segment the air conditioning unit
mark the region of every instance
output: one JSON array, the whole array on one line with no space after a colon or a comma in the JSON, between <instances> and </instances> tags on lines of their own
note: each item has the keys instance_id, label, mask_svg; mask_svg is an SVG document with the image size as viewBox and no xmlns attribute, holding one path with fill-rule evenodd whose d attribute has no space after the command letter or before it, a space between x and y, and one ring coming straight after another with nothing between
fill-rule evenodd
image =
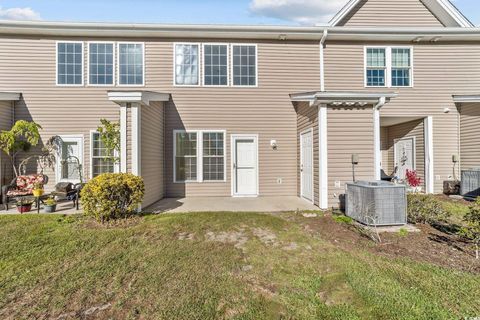
<instances>
[{"instance_id":1,"label":"air conditioning unit","mask_svg":"<svg viewBox=\"0 0 480 320\"><path fill-rule=\"evenodd\" d=\"M368 182L360 181L359 182L347 184L346 201L346 215L363 224L371 226L390 226L403 225L407 224L407 193L406 186L383 181Z\"/></svg>"},{"instance_id":2,"label":"air conditioning unit","mask_svg":"<svg viewBox=\"0 0 480 320\"><path fill-rule=\"evenodd\" d=\"M466 170L462 170L461 175L461 193L463 197L470 198L476 198L480 196L480 168L473 168Z\"/></svg>"}]
</instances>

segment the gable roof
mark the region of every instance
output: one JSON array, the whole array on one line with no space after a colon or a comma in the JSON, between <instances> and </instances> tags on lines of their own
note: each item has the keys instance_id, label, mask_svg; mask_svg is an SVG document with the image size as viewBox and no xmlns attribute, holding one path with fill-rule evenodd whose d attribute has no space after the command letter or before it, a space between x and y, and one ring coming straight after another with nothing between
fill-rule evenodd
<instances>
[{"instance_id":1,"label":"gable roof","mask_svg":"<svg viewBox=\"0 0 480 320\"><path fill-rule=\"evenodd\" d=\"M418 0L421 2L436 16L439 21L447 27L462 27L466 28L475 26L448 0ZM330 21L330 26L337 26L350 14L354 11L357 6L362 0L350 0Z\"/></svg>"}]
</instances>

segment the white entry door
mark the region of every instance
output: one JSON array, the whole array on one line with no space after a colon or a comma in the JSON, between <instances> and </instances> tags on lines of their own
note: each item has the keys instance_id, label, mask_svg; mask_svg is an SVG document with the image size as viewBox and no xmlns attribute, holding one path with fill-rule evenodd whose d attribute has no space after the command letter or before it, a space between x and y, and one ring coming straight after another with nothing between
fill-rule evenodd
<instances>
[{"instance_id":1,"label":"white entry door","mask_svg":"<svg viewBox=\"0 0 480 320\"><path fill-rule=\"evenodd\" d=\"M309 201L313 202L313 130L310 129L300 134L300 166L301 188L301 197Z\"/></svg>"},{"instance_id":2,"label":"white entry door","mask_svg":"<svg viewBox=\"0 0 480 320\"><path fill-rule=\"evenodd\" d=\"M258 196L258 155L257 136L249 135L232 135L232 180L233 188L232 192L233 196Z\"/></svg>"},{"instance_id":3,"label":"white entry door","mask_svg":"<svg viewBox=\"0 0 480 320\"><path fill-rule=\"evenodd\" d=\"M406 177L406 170L415 170L415 137L410 137L412 138L407 138L395 140L394 149L395 166L398 167L397 174L400 180L404 180Z\"/></svg>"}]
</instances>

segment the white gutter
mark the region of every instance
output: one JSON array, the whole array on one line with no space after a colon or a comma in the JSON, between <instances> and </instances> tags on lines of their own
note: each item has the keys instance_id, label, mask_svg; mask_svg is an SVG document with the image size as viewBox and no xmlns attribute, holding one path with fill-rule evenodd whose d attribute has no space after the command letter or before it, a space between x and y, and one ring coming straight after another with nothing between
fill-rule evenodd
<instances>
[{"instance_id":1,"label":"white gutter","mask_svg":"<svg viewBox=\"0 0 480 320\"><path fill-rule=\"evenodd\" d=\"M323 31L323 35L320 41L320 87L320 91L324 92L325 90L325 80L324 61L324 45L326 40L328 36L328 29L326 29Z\"/></svg>"}]
</instances>

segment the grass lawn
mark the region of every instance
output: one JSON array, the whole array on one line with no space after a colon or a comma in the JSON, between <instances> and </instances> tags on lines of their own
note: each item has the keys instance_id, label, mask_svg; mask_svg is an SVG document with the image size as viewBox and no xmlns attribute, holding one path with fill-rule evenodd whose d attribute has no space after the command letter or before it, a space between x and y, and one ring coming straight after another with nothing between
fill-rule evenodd
<instances>
[{"instance_id":1,"label":"grass lawn","mask_svg":"<svg viewBox=\"0 0 480 320\"><path fill-rule=\"evenodd\" d=\"M82 218L40 215L0 216L0 319L9 319L300 319L455 319L480 316L480 275L441 267L404 258L391 258L364 250L348 250L338 246L321 234L309 232L301 223L305 218L292 214L278 216L250 213L204 213L149 216L131 221L122 226L99 226Z\"/></svg>"}]
</instances>

